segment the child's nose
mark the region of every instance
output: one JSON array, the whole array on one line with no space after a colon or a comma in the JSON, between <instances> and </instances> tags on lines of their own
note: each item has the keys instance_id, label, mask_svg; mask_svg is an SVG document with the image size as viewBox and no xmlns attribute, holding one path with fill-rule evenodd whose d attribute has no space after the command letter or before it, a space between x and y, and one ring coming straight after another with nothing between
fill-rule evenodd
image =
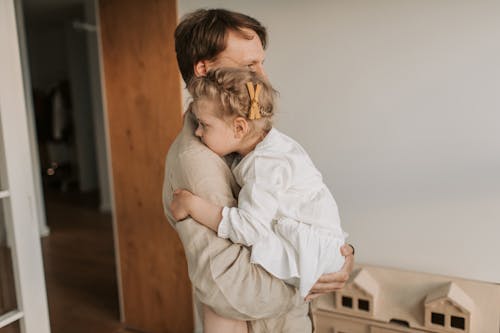
<instances>
[{"instance_id":1,"label":"child's nose","mask_svg":"<svg viewBox=\"0 0 500 333\"><path fill-rule=\"evenodd\" d=\"M255 69L255 73L256 72L266 78L267 78L267 73L266 73L262 64L257 64Z\"/></svg>"},{"instance_id":2,"label":"child's nose","mask_svg":"<svg viewBox=\"0 0 500 333\"><path fill-rule=\"evenodd\" d=\"M201 137L201 133L202 133L200 126L198 126L197 129L196 129L194 134L196 135L194 136Z\"/></svg>"}]
</instances>

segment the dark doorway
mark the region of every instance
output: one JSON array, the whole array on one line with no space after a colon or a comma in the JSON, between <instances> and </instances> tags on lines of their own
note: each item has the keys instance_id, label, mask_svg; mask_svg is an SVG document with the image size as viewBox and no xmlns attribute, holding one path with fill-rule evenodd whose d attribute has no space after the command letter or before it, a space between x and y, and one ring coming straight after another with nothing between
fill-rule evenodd
<instances>
[{"instance_id":1,"label":"dark doorway","mask_svg":"<svg viewBox=\"0 0 500 333\"><path fill-rule=\"evenodd\" d=\"M27 108L32 115L38 151L39 176L42 186L40 190L40 211L48 229L42 243L52 333L81 332L119 332L121 329L110 198L110 189L108 180L104 118L101 91L95 8L94 0L53 0L49 1L23 0L18 3L19 32L24 38L24 76L29 85L26 89Z\"/></svg>"}]
</instances>

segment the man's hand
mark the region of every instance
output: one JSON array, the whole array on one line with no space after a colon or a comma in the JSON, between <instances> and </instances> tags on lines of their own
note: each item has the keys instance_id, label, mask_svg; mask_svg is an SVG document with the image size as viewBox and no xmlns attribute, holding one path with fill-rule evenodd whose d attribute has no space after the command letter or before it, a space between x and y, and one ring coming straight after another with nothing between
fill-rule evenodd
<instances>
[{"instance_id":1,"label":"man's hand","mask_svg":"<svg viewBox=\"0 0 500 333\"><path fill-rule=\"evenodd\" d=\"M190 216L189 207L190 201L192 200L193 194L186 190L182 189L178 189L173 192L173 199L169 207L173 217L177 222L186 218Z\"/></svg>"},{"instance_id":2,"label":"man's hand","mask_svg":"<svg viewBox=\"0 0 500 333\"><path fill-rule=\"evenodd\" d=\"M320 277L309 293L304 300L309 301L322 295L328 293L344 288L345 284L349 278L354 266L354 254L353 247L347 244L345 244L341 249L342 256L345 256L345 262L342 268L339 272L324 274Z\"/></svg>"}]
</instances>

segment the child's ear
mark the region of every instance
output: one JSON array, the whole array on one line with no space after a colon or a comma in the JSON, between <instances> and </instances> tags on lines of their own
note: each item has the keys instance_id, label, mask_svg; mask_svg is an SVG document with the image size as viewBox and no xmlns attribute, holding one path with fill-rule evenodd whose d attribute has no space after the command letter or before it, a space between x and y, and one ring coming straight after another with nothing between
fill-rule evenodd
<instances>
[{"instance_id":1,"label":"child's ear","mask_svg":"<svg viewBox=\"0 0 500 333\"><path fill-rule=\"evenodd\" d=\"M243 117L236 117L233 121L233 125L234 135L236 139L240 139L242 138L248 133L249 127L248 121Z\"/></svg>"}]
</instances>

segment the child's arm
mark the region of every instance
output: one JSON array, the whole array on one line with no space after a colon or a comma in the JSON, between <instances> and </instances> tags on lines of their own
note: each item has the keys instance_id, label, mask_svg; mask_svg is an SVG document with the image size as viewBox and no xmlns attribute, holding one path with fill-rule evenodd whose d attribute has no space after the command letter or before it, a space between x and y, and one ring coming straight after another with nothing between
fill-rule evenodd
<instances>
[{"instance_id":1,"label":"child's arm","mask_svg":"<svg viewBox=\"0 0 500 333\"><path fill-rule=\"evenodd\" d=\"M213 204L194 194L186 190L178 189L173 194L173 199L170 205L170 209L173 217L178 221L186 218L190 216L196 221L217 232L222 216L222 207Z\"/></svg>"},{"instance_id":2,"label":"child's arm","mask_svg":"<svg viewBox=\"0 0 500 333\"><path fill-rule=\"evenodd\" d=\"M176 190L173 195L173 199L170 208L173 217L178 221L190 216L195 220L213 230L222 238L229 238L232 242L252 246L261 239L269 237L272 222L278 210L277 192L286 188L290 177L290 168L286 160L277 160L273 158L259 158L253 165L246 170L248 174L244 177L246 181L239 192L238 201L238 207L223 207L215 205L197 196L186 190Z\"/></svg>"}]
</instances>

